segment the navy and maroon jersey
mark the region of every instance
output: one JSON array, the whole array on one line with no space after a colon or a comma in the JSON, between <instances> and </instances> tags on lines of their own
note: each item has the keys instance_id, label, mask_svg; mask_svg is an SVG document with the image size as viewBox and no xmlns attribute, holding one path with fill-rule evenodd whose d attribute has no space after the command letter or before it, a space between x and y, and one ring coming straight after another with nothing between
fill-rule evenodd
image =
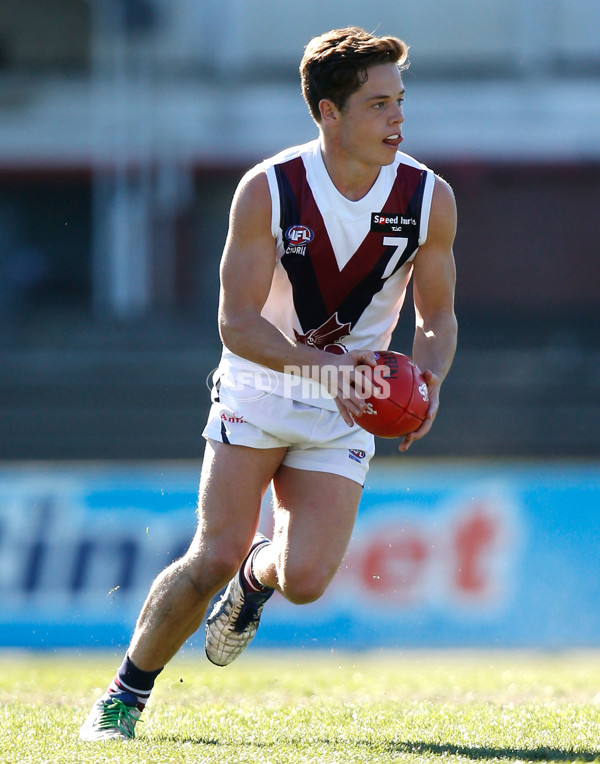
<instances>
[{"instance_id":1,"label":"navy and maroon jersey","mask_svg":"<svg viewBox=\"0 0 600 764\"><path fill-rule=\"evenodd\" d=\"M322 159L319 140L289 149L261 163L268 180L272 203L271 229L277 245L277 259L271 289L261 314L288 337L337 354L356 349L386 350L404 300L415 254L426 239L434 182L433 172L404 153L398 152L394 163L382 167L376 182L361 200L352 201L343 196L332 183ZM247 371L249 363L225 349L220 371L233 376L239 360ZM318 404L330 409L336 404L329 398Z\"/></svg>"}]
</instances>

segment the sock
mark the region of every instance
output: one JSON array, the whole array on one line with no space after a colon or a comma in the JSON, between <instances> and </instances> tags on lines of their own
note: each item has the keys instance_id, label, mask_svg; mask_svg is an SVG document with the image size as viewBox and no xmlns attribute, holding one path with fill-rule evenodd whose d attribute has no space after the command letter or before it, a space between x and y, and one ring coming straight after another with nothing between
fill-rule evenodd
<instances>
[{"instance_id":1,"label":"sock","mask_svg":"<svg viewBox=\"0 0 600 764\"><path fill-rule=\"evenodd\" d=\"M253 564L256 553L263 548L264 544L260 544L249 554L242 568L242 574L244 582L250 591L257 592L263 592L267 591L272 587L267 587L260 583L254 574L253 568Z\"/></svg>"},{"instance_id":2,"label":"sock","mask_svg":"<svg viewBox=\"0 0 600 764\"><path fill-rule=\"evenodd\" d=\"M162 670L162 668L154 671L144 671L135 666L127 654L118 670L109 687L107 692L108 696L126 693L134 697L136 707L142 712L150 696L155 680Z\"/></svg>"}]
</instances>

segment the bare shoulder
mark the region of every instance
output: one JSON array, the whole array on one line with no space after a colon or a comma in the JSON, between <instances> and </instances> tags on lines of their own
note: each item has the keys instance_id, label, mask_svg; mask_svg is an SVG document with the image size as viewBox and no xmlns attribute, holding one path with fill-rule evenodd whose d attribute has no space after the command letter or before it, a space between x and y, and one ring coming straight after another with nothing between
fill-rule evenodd
<instances>
[{"instance_id":1,"label":"bare shoulder","mask_svg":"<svg viewBox=\"0 0 600 764\"><path fill-rule=\"evenodd\" d=\"M261 253L268 251L270 256L275 241L271 229L272 207L268 181L263 168L257 166L246 173L240 181L236 190L231 207L229 221L229 230L225 250L225 260L229 260L233 255L247 253L252 250L256 250ZM254 258L258 255L255 251Z\"/></svg>"},{"instance_id":2,"label":"bare shoulder","mask_svg":"<svg viewBox=\"0 0 600 764\"><path fill-rule=\"evenodd\" d=\"M429 237L441 236L445 237L449 236L453 239L456 232L457 218L457 211L454 193L450 185L442 178L436 174L431 207L429 226Z\"/></svg>"},{"instance_id":3,"label":"bare shoulder","mask_svg":"<svg viewBox=\"0 0 600 764\"><path fill-rule=\"evenodd\" d=\"M270 196L267 178L265 171L259 165L248 171L242 178L239 183L235 193L232 208L233 213L246 211L250 215L268 211L270 215Z\"/></svg>"}]
</instances>

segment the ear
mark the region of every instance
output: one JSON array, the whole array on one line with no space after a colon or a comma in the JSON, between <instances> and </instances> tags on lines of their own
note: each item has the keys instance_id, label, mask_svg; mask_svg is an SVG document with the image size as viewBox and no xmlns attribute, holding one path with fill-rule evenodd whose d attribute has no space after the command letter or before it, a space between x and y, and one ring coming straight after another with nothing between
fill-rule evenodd
<instances>
[{"instance_id":1,"label":"ear","mask_svg":"<svg viewBox=\"0 0 600 764\"><path fill-rule=\"evenodd\" d=\"M334 102L329 99L322 99L319 103L319 109L321 117L321 124L330 126L334 126L339 120L340 113Z\"/></svg>"}]
</instances>

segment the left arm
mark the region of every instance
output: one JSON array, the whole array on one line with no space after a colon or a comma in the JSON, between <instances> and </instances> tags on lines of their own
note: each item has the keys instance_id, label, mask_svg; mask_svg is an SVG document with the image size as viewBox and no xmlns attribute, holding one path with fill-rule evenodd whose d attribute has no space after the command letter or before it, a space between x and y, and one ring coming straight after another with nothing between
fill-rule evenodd
<instances>
[{"instance_id":1,"label":"left arm","mask_svg":"<svg viewBox=\"0 0 600 764\"><path fill-rule=\"evenodd\" d=\"M449 184L436 176L429 223L428 237L424 245L418 250L414 263L413 287L416 321L413 349L413 359L422 371L429 389L430 403L426 420L418 430L406 436L400 444L400 451L406 451L414 441L420 439L429 432L438 411L440 388L452 364L457 344L457 322L454 310L454 298L456 274L453 252L457 216L454 196Z\"/></svg>"}]
</instances>

